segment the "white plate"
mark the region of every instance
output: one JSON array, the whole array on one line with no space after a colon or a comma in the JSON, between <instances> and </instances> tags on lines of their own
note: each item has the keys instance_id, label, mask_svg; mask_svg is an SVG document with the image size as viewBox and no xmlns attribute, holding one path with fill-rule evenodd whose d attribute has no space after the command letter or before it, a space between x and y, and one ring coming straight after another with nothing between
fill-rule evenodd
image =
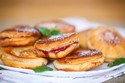
<instances>
[{"instance_id":1,"label":"white plate","mask_svg":"<svg viewBox=\"0 0 125 83\"><path fill-rule=\"evenodd\" d=\"M1 61L0 64L0 66L6 69L10 70L24 73L28 73L32 74L45 76L50 77L61 77L65 78L76 77L82 77L97 75L107 72L117 69L125 65L123 64L109 68L108 66L107 68L107 63L105 63L102 65L92 70L88 71L73 72L58 71L54 68L52 64L47 65L55 70L53 71L48 71L40 73L35 73L33 70L29 69L24 69L11 67L3 65Z\"/></svg>"},{"instance_id":2,"label":"white plate","mask_svg":"<svg viewBox=\"0 0 125 83\"><path fill-rule=\"evenodd\" d=\"M121 67L122 65L123 67L123 64L121 65L116 66L111 68L107 67L107 63L105 63L102 65L92 70L88 71L74 72L57 71L52 64L47 65L54 69L54 71L48 71L40 73L36 73L32 70L31 69L27 69L15 68L3 65L1 61L0 63L0 66L4 68L9 70L16 71L20 72L33 74L38 75L53 77L62 77L66 78L73 77L78 77L91 76L101 74L107 72L112 71ZM75 24L76 28L77 26L77 31L83 30L87 28L86 27L88 28L94 26L92 27L96 27L102 25L97 23L92 23L88 21L80 19L73 19L70 18L66 19L62 19L72 24ZM120 28L118 29L121 34L125 37L124 32L125 34L125 30L124 29L120 29Z\"/></svg>"}]
</instances>

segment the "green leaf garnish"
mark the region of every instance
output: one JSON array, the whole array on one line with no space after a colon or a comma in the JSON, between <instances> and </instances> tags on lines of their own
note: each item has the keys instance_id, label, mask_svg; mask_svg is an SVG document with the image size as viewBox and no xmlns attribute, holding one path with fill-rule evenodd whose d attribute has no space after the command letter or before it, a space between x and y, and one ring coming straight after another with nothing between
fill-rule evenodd
<instances>
[{"instance_id":1,"label":"green leaf garnish","mask_svg":"<svg viewBox=\"0 0 125 83\"><path fill-rule=\"evenodd\" d=\"M55 28L49 29L46 27L42 27L42 26L38 28L41 33L45 36L52 36L61 34L61 32Z\"/></svg>"},{"instance_id":2,"label":"green leaf garnish","mask_svg":"<svg viewBox=\"0 0 125 83\"><path fill-rule=\"evenodd\" d=\"M38 28L41 33L46 36L49 36L49 31L50 33L49 29L48 29L45 27L40 27Z\"/></svg>"},{"instance_id":3,"label":"green leaf garnish","mask_svg":"<svg viewBox=\"0 0 125 83\"><path fill-rule=\"evenodd\" d=\"M124 64L125 62L125 58L122 58L118 59L113 62L108 64L109 67L118 66L116 65Z\"/></svg>"},{"instance_id":4,"label":"green leaf garnish","mask_svg":"<svg viewBox=\"0 0 125 83\"><path fill-rule=\"evenodd\" d=\"M54 29L50 31L50 36L55 35L59 35L60 33L58 30Z\"/></svg>"},{"instance_id":5,"label":"green leaf garnish","mask_svg":"<svg viewBox=\"0 0 125 83\"><path fill-rule=\"evenodd\" d=\"M0 70L6 70L2 67L0 67Z\"/></svg>"},{"instance_id":6,"label":"green leaf garnish","mask_svg":"<svg viewBox=\"0 0 125 83\"><path fill-rule=\"evenodd\" d=\"M41 72L48 71L52 71L53 69L47 66L41 66L37 68L32 69L34 70L33 71L38 73Z\"/></svg>"}]
</instances>

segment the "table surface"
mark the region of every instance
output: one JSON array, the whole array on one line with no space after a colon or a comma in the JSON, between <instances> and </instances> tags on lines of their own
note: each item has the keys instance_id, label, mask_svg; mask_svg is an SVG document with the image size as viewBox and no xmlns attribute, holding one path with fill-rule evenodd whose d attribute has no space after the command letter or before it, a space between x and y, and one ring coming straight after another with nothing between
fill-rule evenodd
<instances>
[{"instance_id":1,"label":"table surface","mask_svg":"<svg viewBox=\"0 0 125 83\"><path fill-rule=\"evenodd\" d=\"M123 76L120 76L116 78L114 78L104 82L105 83L125 83L125 75L121 75Z\"/></svg>"}]
</instances>

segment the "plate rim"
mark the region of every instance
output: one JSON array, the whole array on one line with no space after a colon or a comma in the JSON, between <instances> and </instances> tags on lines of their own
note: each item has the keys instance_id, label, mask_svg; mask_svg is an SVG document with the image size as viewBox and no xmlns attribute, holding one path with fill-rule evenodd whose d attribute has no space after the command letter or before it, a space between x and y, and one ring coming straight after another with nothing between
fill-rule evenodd
<instances>
[{"instance_id":1,"label":"plate rim","mask_svg":"<svg viewBox=\"0 0 125 83\"><path fill-rule=\"evenodd\" d=\"M59 71L47 71L39 73L34 72L32 69L15 68L13 67L2 65L4 64L0 64L0 67L2 67L8 70L14 71L17 72L25 73L30 74L43 76L50 77L63 77L67 78L72 77L76 77L91 76L96 75L111 71L119 68L124 66L125 64L121 64L110 68L110 67L106 69L97 70L89 71L83 71L73 72ZM80 76L75 76L78 75ZM70 73L70 77L69 75Z\"/></svg>"}]
</instances>

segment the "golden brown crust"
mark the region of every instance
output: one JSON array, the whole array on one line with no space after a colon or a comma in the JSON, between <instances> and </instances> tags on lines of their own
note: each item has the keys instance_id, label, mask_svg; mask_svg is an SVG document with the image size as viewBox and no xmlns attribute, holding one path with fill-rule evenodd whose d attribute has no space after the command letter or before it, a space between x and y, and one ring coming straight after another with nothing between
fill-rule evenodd
<instances>
[{"instance_id":1,"label":"golden brown crust","mask_svg":"<svg viewBox=\"0 0 125 83\"><path fill-rule=\"evenodd\" d=\"M60 48L63 50L57 49L54 51L53 50L49 51L45 51L36 49L35 51L37 55L37 56L42 57L56 58L60 58L64 57L74 50L78 48L79 46L79 44L77 43L75 44L74 44L67 48L64 47ZM63 49L61 48L65 48L66 49Z\"/></svg>"},{"instance_id":2,"label":"golden brown crust","mask_svg":"<svg viewBox=\"0 0 125 83\"><path fill-rule=\"evenodd\" d=\"M63 71L87 71L93 69L103 64L102 60L103 61L103 59L100 59L99 61L91 62L90 63L89 62L85 64L77 64L77 65L65 65L65 64L61 64L56 59L54 62L55 65L54 65L56 67L57 70L63 70ZM57 66L61 66L57 68ZM62 67L61 67L62 66Z\"/></svg>"},{"instance_id":3,"label":"golden brown crust","mask_svg":"<svg viewBox=\"0 0 125 83\"><path fill-rule=\"evenodd\" d=\"M92 69L102 64L103 64L104 60L104 58L101 52L97 50L79 50L77 51L76 51L65 57L54 61L54 65L58 71L59 70L72 71L84 71Z\"/></svg>"},{"instance_id":4,"label":"golden brown crust","mask_svg":"<svg viewBox=\"0 0 125 83\"><path fill-rule=\"evenodd\" d=\"M0 60L1 58L1 57L4 52L5 48L4 47L0 47Z\"/></svg>"},{"instance_id":5,"label":"golden brown crust","mask_svg":"<svg viewBox=\"0 0 125 83\"><path fill-rule=\"evenodd\" d=\"M101 57L102 57L102 53L100 51L92 49L88 49L86 50L81 50L79 51L78 49L78 52L76 51L70 54L66 57L59 59L58 60L59 63L68 64L77 64L89 62L90 60L97 59Z\"/></svg>"},{"instance_id":6,"label":"golden brown crust","mask_svg":"<svg viewBox=\"0 0 125 83\"><path fill-rule=\"evenodd\" d=\"M63 34L55 36L53 36L47 39L38 39L40 40L36 41L35 46L35 48L42 50L49 51L53 49L54 49L66 46L75 42L79 42L79 40L76 34L74 33L69 33L67 34Z\"/></svg>"},{"instance_id":7,"label":"golden brown crust","mask_svg":"<svg viewBox=\"0 0 125 83\"><path fill-rule=\"evenodd\" d=\"M121 35L115 30L110 28L104 27L98 27L98 28L91 30L89 34L88 35L88 44L89 48L101 50L103 52L105 59L106 62L110 62L114 61L114 60L122 57L125 56L125 41Z\"/></svg>"},{"instance_id":8,"label":"golden brown crust","mask_svg":"<svg viewBox=\"0 0 125 83\"><path fill-rule=\"evenodd\" d=\"M39 26L43 26L46 27L51 28L55 27L63 33L68 33L75 32L75 26L72 25L65 22L61 20L53 20L51 21L45 21L37 23L35 26L37 29Z\"/></svg>"},{"instance_id":9,"label":"golden brown crust","mask_svg":"<svg viewBox=\"0 0 125 83\"><path fill-rule=\"evenodd\" d=\"M1 41L0 46L25 46L34 44L34 42L39 38L34 37L31 37L27 38L12 38L0 39L0 43Z\"/></svg>"},{"instance_id":10,"label":"golden brown crust","mask_svg":"<svg viewBox=\"0 0 125 83\"><path fill-rule=\"evenodd\" d=\"M1 61L2 59L3 64L9 66L19 68L35 68L40 66L45 65L47 64L47 60L44 58L37 58L39 57L33 58L21 58L11 55L7 53L4 53L2 56Z\"/></svg>"},{"instance_id":11,"label":"golden brown crust","mask_svg":"<svg viewBox=\"0 0 125 83\"><path fill-rule=\"evenodd\" d=\"M1 59L4 65L10 66L18 68L34 68L44 65L46 65L48 61L47 60L47 59L39 57L37 57L35 53L33 51L33 46L30 46L26 47L10 47L6 48L5 52L3 53Z\"/></svg>"},{"instance_id":12,"label":"golden brown crust","mask_svg":"<svg viewBox=\"0 0 125 83\"><path fill-rule=\"evenodd\" d=\"M79 39L80 47L84 48L88 48L87 42L87 38L89 31L93 30L92 29L89 29L82 31L77 34Z\"/></svg>"},{"instance_id":13,"label":"golden brown crust","mask_svg":"<svg viewBox=\"0 0 125 83\"><path fill-rule=\"evenodd\" d=\"M46 57L55 58L60 58L65 56L75 49L79 47L79 40L76 34L72 33L68 34L64 34L57 36L51 37L48 39L42 40L38 40L35 44L35 46L36 50L35 50L38 56Z\"/></svg>"},{"instance_id":14,"label":"golden brown crust","mask_svg":"<svg viewBox=\"0 0 125 83\"><path fill-rule=\"evenodd\" d=\"M35 53L34 52L34 47L32 46L27 46L23 47L6 47L6 49L4 50L6 53L22 58L20 57L25 58L33 58L37 57Z\"/></svg>"},{"instance_id":15,"label":"golden brown crust","mask_svg":"<svg viewBox=\"0 0 125 83\"><path fill-rule=\"evenodd\" d=\"M40 32L35 28L25 25L19 25L15 26L12 26L14 27L5 30L1 32L0 33L0 43L1 41L0 46L21 46L32 45L40 36Z\"/></svg>"},{"instance_id":16,"label":"golden brown crust","mask_svg":"<svg viewBox=\"0 0 125 83\"><path fill-rule=\"evenodd\" d=\"M36 37L40 35L40 33L36 28L26 25L17 25L15 26L14 26L10 28L6 29L1 32L0 33L0 37L3 38L13 38L24 37L28 37L32 36Z\"/></svg>"}]
</instances>

